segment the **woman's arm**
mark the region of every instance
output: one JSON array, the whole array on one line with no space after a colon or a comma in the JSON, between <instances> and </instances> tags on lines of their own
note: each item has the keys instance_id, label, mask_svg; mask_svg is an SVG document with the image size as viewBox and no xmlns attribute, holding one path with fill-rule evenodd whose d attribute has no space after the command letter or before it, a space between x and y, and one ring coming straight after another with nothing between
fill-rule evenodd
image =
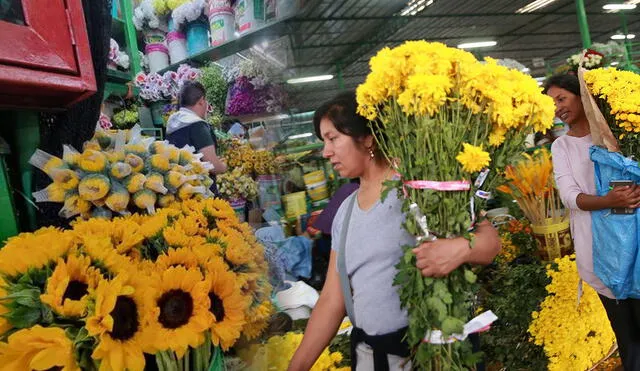
<instances>
[{"instance_id":1,"label":"woman's arm","mask_svg":"<svg viewBox=\"0 0 640 371\"><path fill-rule=\"evenodd\" d=\"M591 211L612 208L637 208L640 201L640 187L633 185L634 186L615 187L604 196L596 196L580 193L576 198L576 203L578 208L585 211Z\"/></svg>"},{"instance_id":2,"label":"woman's arm","mask_svg":"<svg viewBox=\"0 0 640 371\"><path fill-rule=\"evenodd\" d=\"M442 277L447 275L452 271L461 265L466 263L475 264L489 264L499 252L501 248L501 242L497 230L486 220L477 224L473 247L470 246L470 242L464 238L442 239L423 243L412 251L416 254L417 261L416 265L425 277Z\"/></svg>"},{"instance_id":3,"label":"woman's arm","mask_svg":"<svg viewBox=\"0 0 640 371\"><path fill-rule=\"evenodd\" d=\"M345 307L339 275L337 271L336 250L331 250L330 257L326 280L319 299L312 313L306 328L303 339L291 361L288 370L291 371L306 371L310 369L324 349L327 347L336 334L340 324L345 316Z\"/></svg>"}]
</instances>

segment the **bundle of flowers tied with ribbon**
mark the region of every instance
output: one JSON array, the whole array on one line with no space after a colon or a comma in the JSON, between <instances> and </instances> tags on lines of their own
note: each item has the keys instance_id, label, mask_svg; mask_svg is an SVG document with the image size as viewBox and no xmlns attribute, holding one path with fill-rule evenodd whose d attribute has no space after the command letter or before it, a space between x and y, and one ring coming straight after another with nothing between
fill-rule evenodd
<instances>
[{"instance_id":1,"label":"bundle of flowers tied with ribbon","mask_svg":"<svg viewBox=\"0 0 640 371\"><path fill-rule=\"evenodd\" d=\"M160 211L155 215L136 215L112 220L94 219L74 223L71 230L45 228L10 238L0 252L0 314L0 368L8 370L31 370L36 369L138 371L155 368L162 371L185 370L222 370L221 353L230 349L242 337L253 340L265 329L273 309L270 300L271 288L266 274L268 270L263 247L258 243L249 226L239 222L230 206L223 200L191 200Z\"/></svg>"},{"instance_id":2,"label":"bundle of flowers tied with ribbon","mask_svg":"<svg viewBox=\"0 0 640 371\"><path fill-rule=\"evenodd\" d=\"M403 209L410 212L405 224L407 231L416 236L418 242L463 236L473 245L473 228L486 201L494 190L498 177L509 159L522 151L525 133L544 131L552 126L554 107L551 98L543 95L535 80L523 73L500 66L488 57L483 64L467 52L424 41L411 41L393 49L385 48L370 60L371 71L366 80L357 90L358 111L370 120L377 130L376 140L379 147L401 176L401 180L386 182L387 189L395 187L405 194ZM404 246L404 257L398 265L398 273L395 280L403 307L408 310L409 326L407 337L415 367L425 370L461 370L473 366L478 357L473 354L465 335L476 322L465 324L470 317L476 277L470 267L462 266L443 278L424 278L417 268L412 246Z\"/></svg>"},{"instance_id":3,"label":"bundle of flowers tied with ribbon","mask_svg":"<svg viewBox=\"0 0 640 371\"><path fill-rule=\"evenodd\" d=\"M511 195L532 225L533 232L540 244L539 255L545 260L551 260L573 253L573 248L569 225L569 215L563 211L558 192L555 188L552 159L549 151L544 148L535 151L532 155L524 154L524 158L513 165L508 165L505 171L506 184L499 186L498 191Z\"/></svg>"},{"instance_id":4,"label":"bundle of flowers tied with ribbon","mask_svg":"<svg viewBox=\"0 0 640 371\"><path fill-rule=\"evenodd\" d=\"M589 124L593 145L590 149L590 156L594 164L596 192L598 196L605 196L615 185L614 181L625 181L629 184L640 184L640 167L637 160L640 155L640 75L626 71L620 71L613 68L590 70L581 67L578 71L582 101ZM640 298L640 271L634 268L640 237L640 214L634 209L626 209L621 216L610 209L591 211L592 220L594 273L610 289L617 299Z\"/></svg>"}]
</instances>

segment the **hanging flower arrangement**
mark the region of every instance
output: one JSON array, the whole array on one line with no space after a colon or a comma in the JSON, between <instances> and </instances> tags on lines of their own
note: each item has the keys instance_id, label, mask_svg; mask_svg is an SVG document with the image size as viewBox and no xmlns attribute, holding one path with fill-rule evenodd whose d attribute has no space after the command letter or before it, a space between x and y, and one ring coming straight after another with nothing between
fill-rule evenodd
<instances>
[{"instance_id":1,"label":"hanging flower arrangement","mask_svg":"<svg viewBox=\"0 0 640 371\"><path fill-rule=\"evenodd\" d=\"M165 100L177 100L180 90L186 81L197 81L201 73L199 69L191 67L186 64L181 64L176 72L172 71L168 71L161 75L154 73L146 74L142 72L137 74L134 81L134 85L140 89L139 95L144 101L155 102Z\"/></svg>"},{"instance_id":2,"label":"hanging flower arrangement","mask_svg":"<svg viewBox=\"0 0 640 371\"><path fill-rule=\"evenodd\" d=\"M96 369L142 371L151 359L160 370L191 368L198 370L209 369L214 353L232 348L241 336L251 339L259 335L265 328L272 309L263 247L255 239L249 226L239 222L230 206L222 200L189 200L151 216L137 215L112 220L94 219L75 222L70 230L45 228L11 238L0 252L0 290L4 291L0 309L4 314L0 321L0 365L16 370L61 368L65 370ZM145 359L145 353L156 356Z\"/></svg>"}]
</instances>

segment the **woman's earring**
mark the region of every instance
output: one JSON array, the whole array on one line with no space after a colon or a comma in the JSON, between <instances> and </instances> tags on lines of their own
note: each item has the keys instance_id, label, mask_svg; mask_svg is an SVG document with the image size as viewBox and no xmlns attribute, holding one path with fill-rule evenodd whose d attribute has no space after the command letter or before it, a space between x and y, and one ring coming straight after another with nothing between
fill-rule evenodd
<instances>
[{"instance_id":1,"label":"woman's earring","mask_svg":"<svg viewBox=\"0 0 640 371\"><path fill-rule=\"evenodd\" d=\"M370 159L373 160L375 156L374 152L372 148L369 149Z\"/></svg>"}]
</instances>

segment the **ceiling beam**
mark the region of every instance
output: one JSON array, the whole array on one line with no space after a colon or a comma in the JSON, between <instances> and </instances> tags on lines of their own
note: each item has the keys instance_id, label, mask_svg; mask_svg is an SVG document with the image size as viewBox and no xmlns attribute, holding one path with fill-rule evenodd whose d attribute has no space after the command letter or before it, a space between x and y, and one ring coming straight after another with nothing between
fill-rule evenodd
<instances>
[{"instance_id":1,"label":"ceiling beam","mask_svg":"<svg viewBox=\"0 0 640 371\"><path fill-rule=\"evenodd\" d=\"M493 12L491 13L436 13L418 14L411 16L401 16L397 15L385 16L341 16L319 17L297 17L287 21L292 23L303 22L318 22L341 21L357 21L370 20L393 21L421 19L440 18L461 18L484 17L513 17L511 16L522 17L526 16L533 17L542 17L551 15L556 16L572 16L577 14L574 12L541 12L525 13ZM610 13L602 12L590 12L586 15L610 15Z\"/></svg>"}]
</instances>

